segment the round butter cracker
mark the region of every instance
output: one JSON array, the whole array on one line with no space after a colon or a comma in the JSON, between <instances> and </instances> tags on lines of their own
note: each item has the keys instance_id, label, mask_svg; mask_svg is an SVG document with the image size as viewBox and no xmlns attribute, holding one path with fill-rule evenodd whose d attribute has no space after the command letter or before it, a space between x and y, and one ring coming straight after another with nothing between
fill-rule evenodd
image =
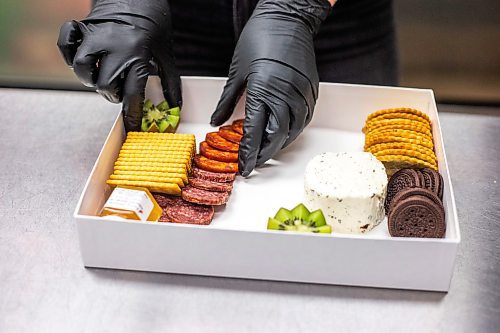
<instances>
[{"instance_id":1,"label":"round butter cracker","mask_svg":"<svg viewBox=\"0 0 500 333\"><path fill-rule=\"evenodd\" d=\"M377 157L384 165L388 169L403 169L408 168L412 169L429 168L437 171L437 166L423 160L413 157L406 156L400 155L382 155Z\"/></svg>"},{"instance_id":2,"label":"round butter cracker","mask_svg":"<svg viewBox=\"0 0 500 333\"><path fill-rule=\"evenodd\" d=\"M381 151L391 149L400 149L416 151L423 154L435 157L435 154L433 150L427 147L418 144L414 144L402 142L392 142L388 143L383 143L377 144L367 147L366 151L374 154Z\"/></svg>"},{"instance_id":3,"label":"round butter cracker","mask_svg":"<svg viewBox=\"0 0 500 333\"><path fill-rule=\"evenodd\" d=\"M425 139L431 142L433 142L433 140L432 135L429 135L411 130L399 129L381 129L379 130L371 131L365 135L369 138L373 137L389 135L392 136L397 136L404 137L412 139Z\"/></svg>"},{"instance_id":4,"label":"round butter cracker","mask_svg":"<svg viewBox=\"0 0 500 333\"><path fill-rule=\"evenodd\" d=\"M397 149L389 149L385 150L382 150L374 154L377 158L380 156L392 155L401 156L406 156L416 158L426 162L432 165L437 167L437 160L435 156L431 156L424 154L422 154L418 152L413 150Z\"/></svg>"},{"instance_id":5,"label":"round butter cracker","mask_svg":"<svg viewBox=\"0 0 500 333\"><path fill-rule=\"evenodd\" d=\"M413 115L420 117L424 119L428 122L430 122L430 119L428 115L416 109L410 108L391 108L389 109L385 109L379 110L369 115L367 119L368 120L381 116L388 115L388 114L401 113Z\"/></svg>"},{"instance_id":6,"label":"round butter cracker","mask_svg":"<svg viewBox=\"0 0 500 333\"><path fill-rule=\"evenodd\" d=\"M411 124L387 124L389 125L384 125L367 129L368 128L364 128L364 133L367 134L384 131L393 130L407 130L426 135L432 138L432 133L430 129L424 126L417 125Z\"/></svg>"},{"instance_id":7,"label":"round butter cracker","mask_svg":"<svg viewBox=\"0 0 500 333\"><path fill-rule=\"evenodd\" d=\"M433 143L424 137L405 137L393 135L378 135L380 136L366 137L365 140L365 150L371 146L376 144L385 143L400 142L410 144L415 144L424 146L430 149L433 149Z\"/></svg>"}]
</instances>

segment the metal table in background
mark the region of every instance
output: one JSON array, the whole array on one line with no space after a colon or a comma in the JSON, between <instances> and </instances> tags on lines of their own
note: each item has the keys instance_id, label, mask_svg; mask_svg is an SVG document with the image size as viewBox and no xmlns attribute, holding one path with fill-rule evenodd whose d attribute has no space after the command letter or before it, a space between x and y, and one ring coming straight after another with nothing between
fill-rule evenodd
<instances>
[{"instance_id":1,"label":"metal table in background","mask_svg":"<svg viewBox=\"0 0 500 333\"><path fill-rule=\"evenodd\" d=\"M500 332L500 109L440 105L441 112L440 116L462 233L462 240L449 293L440 293L246 280L84 268L80 257L76 230L72 216L78 198L119 108L106 102L95 94L85 93L4 89L0 93L0 332L189 332L194 331L215 332L296 332L358 332L373 331L392 332Z\"/></svg>"}]
</instances>

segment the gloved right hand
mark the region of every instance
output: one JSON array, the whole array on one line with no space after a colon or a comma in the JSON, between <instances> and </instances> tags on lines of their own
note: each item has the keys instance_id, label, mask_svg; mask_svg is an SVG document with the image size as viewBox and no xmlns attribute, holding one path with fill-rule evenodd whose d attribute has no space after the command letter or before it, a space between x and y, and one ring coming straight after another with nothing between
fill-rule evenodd
<instances>
[{"instance_id":1,"label":"gloved right hand","mask_svg":"<svg viewBox=\"0 0 500 333\"><path fill-rule=\"evenodd\" d=\"M57 44L67 65L72 67L76 75L84 85L95 88L97 92L113 103L123 102L122 110L126 131L140 131L145 86L152 64L156 65L162 84L164 96L171 107L181 106L182 102L180 77L176 71L172 45L170 10L167 0L96 0L88 17L81 21L69 21L62 25Z\"/></svg>"}]
</instances>

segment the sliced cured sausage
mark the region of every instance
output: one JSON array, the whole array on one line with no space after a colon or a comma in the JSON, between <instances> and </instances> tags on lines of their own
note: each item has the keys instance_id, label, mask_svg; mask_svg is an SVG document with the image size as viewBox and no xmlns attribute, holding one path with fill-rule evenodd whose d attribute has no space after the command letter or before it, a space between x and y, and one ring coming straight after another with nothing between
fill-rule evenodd
<instances>
[{"instance_id":1,"label":"sliced cured sausage","mask_svg":"<svg viewBox=\"0 0 500 333\"><path fill-rule=\"evenodd\" d=\"M179 201L183 200L179 197L168 195L161 193L152 193L152 194L154 198L157 202L159 206L163 209L170 205L174 204L178 201Z\"/></svg>"},{"instance_id":2,"label":"sliced cured sausage","mask_svg":"<svg viewBox=\"0 0 500 333\"><path fill-rule=\"evenodd\" d=\"M243 125L244 119L238 119L233 122L231 126L232 130L242 135L243 135Z\"/></svg>"},{"instance_id":3,"label":"sliced cured sausage","mask_svg":"<svg viewBox=\"0 0 500 333\"><path fill-rule=\"evenodd\" d=\"M225 139L235 143L238 145L242 138L242 134L239 133L234 131L231 126L227 125L229 126L223 126L219 128L219 135Z\"/></svg>"},{"instance_id":4,"label":"sliced cured sausage","mask_svg":"<svg viewBox=\"0 0 500 333\"><path fill-rule=\"evenodd\" d=\"M197 167L193 167L192 172L193 170L193 176L200 179L217 182L231 182L235 180L236 174L234 173L217 173L204 170Z\"/></svg>"},{"instance_id":5,"label":"sliced cured sausage","mask_svg":"<svg viewBox=\"0 0 500 333\"><path fill-rule=\"evenodd\" d=\"M190 179L189 177L189 185L193 186L193 187L209 191L222 192L231 192L233 187L233 183L231 182L224 183L207 180L195 177L191 177Z\"/></svg>"},{"instance_id":6,"label":"sliced cured sausage","mask_svg":"<svg viewBox=\"0 0 500 333\"><path fill-rule=\"evenodd\" d=\"M201 205L181 200L181 201L169 206L164 210L169 221L169 222L178 223L193 224L206 225L210 224L213 218L214 214L214 208L211 206Z\"/></svg>"},{"instance_id":7,"label":"sliced cured sausage","mask_svg":"<svg viewBox=\"0 0 500 333\"><path fill-rule=\"evenodd\" d=\"M215 192L199 189L189 185L182 189L182 198L186 201L197 204L206 205L216 206L225 204L228 200L230 194L226 192Z\"/></svg>"},{"instance_id":8,"label":"sliced cured sausage","mask_svg":"<svg viewBox=\"0 0 500 333\"><path fill-rule=\"evenodd\" d=\"M211 146L214 148L219 149L225 151L234 152L238 152L239 148L239 145L235 143L225 139L222 137L216 132L211 132L206 134L206 142Z\"/></svg>"},{"instance_id":9,"label":"sliced cured sausage","mask_svg":"<svg viewBox=\"0 0 500 333\"><path fill-rule=\"evenodd\" d=\"M202 141L199 146L200 154L210 159L222 162L237 162L238 160L238 153L226 151L219 150L212 147L205 141Z\"/></svg>"},{"instance_id":10,"label":"sliced cured sausage","mask_svg":"<svg viewBox=\"0 0 500 333\"><path fill-rule=\"evenodd\" d=\"M207 171L225 173L238 173L238 163L222 162L213 160L197 154L194 158L195 165L199 168Z\"/></svg>"}]
</instances>

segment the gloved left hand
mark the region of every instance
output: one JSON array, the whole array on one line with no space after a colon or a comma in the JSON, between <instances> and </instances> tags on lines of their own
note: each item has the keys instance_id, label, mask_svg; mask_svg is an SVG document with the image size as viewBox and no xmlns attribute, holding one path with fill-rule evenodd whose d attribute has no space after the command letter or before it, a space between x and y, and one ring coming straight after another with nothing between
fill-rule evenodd
<instances>
[{"instance_id":1,"label":"gloved left hand","mask_svg":"<svg viewBox=\"0 0 500 333\"><path fill-rule=\"evenodd\" d=\"M239 147L239 171L242 176L248 176L255 167L262 164L272 157L281 149L291 143L311 120L318 95L319 81L314 50L313 39L321 24L330 12L331 4L326 0L261 0L243 30L234 53L228 79L221 98L211 120L212 126L218 126L228 120L246 86L247 96L245 111L244 135Z\"/></svg>"},{"instance_id":2,"label":"gloved left hand","mask_svg":"<svg viewBox=\"0 0 500 333\"><path fill-rule=\"evenodd\" d=\"M58 41L59 48L66 62L73 70L82 83L94 89L108 100L115 103L123 101L122 110L126 131L140 131L146 83L151 70L155 68L161 80L164 96L171 107L181 106L182 100L180 77L177 72L173 52L170 8L167 0L96 0L88 17L81 21L69 21L62 25ZM153 60L155 66L151 66Z\"/></svg>"}]
</instances>

